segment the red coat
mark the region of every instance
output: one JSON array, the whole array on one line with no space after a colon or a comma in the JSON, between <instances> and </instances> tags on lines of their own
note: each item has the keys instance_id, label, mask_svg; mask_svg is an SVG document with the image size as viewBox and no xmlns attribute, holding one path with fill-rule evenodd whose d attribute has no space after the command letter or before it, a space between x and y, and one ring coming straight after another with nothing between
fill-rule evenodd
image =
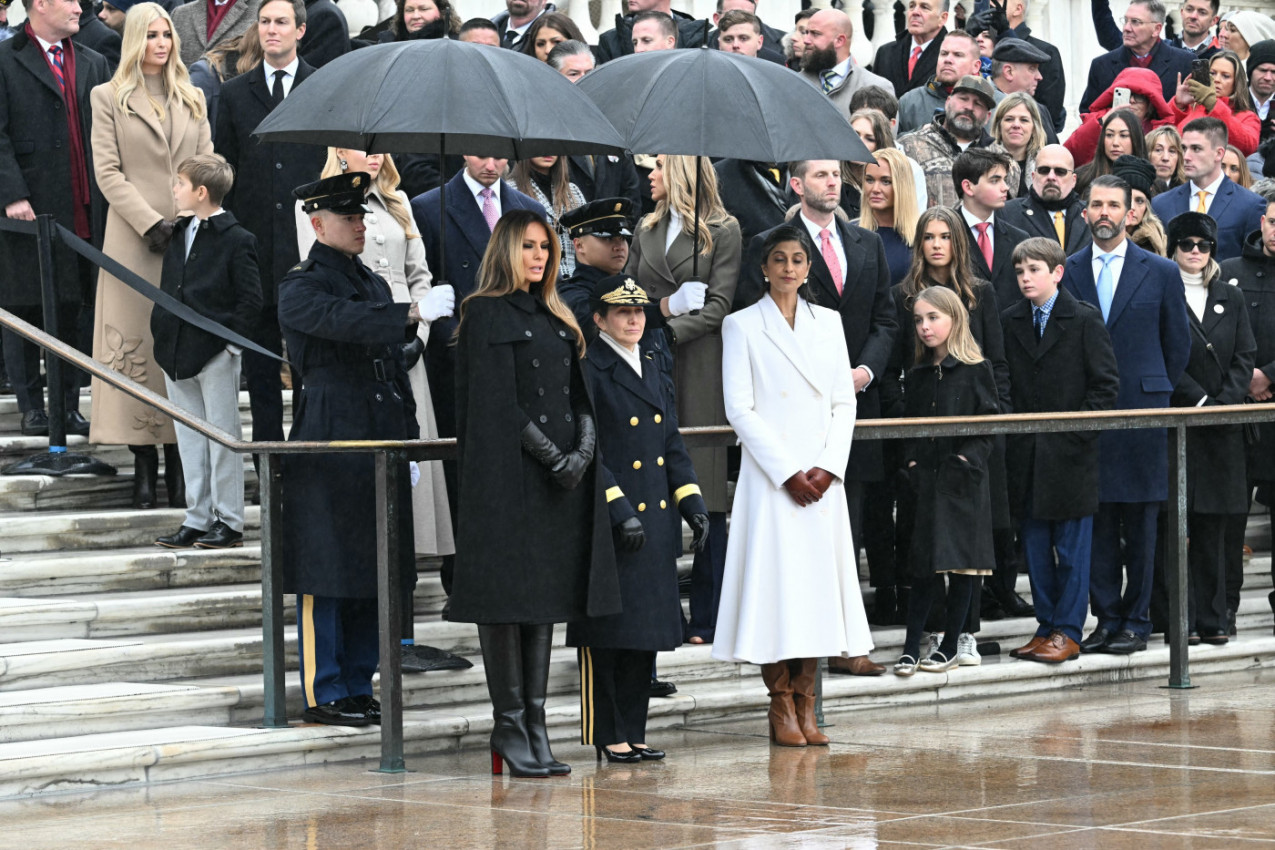
<instances>
[{"instance_id":1,"label":"red coat","mask_svg":"<svg viewBox=\"0 0 1275 850\"><path fill-rule=\"evenodd\" d=\"M1229 142L1239 148L1246 158L1256 152L1259 144L1261 131L1261 122L1257 112L1250 110L1237 113L1232 110L1229 98L1219 97L1211 112L1206 112L1201 104L1193 103L1187 111L1180 110L1175 102L1169 104L1175 116L1175 123L1180 132L1189 121L1202 117L1213 117L1223 121L1227 128Z\"/></svg>"},{"instance_id":2,"label":"red coat","mask_svg":"<svg viewBox=\"0 0 1275 850\"><path fill-rule=\"evenodd\" d=\"M1144 122L1144 133L1163 125L1177 123L1173 106L1165 101L1159 76L1148 69L1138 68L1127 68L1118 74L1112 85L1098 96L1091 105L1091 111L1084 116L1082 123L1063 144L1072 154L1077 168L1089 163L1096 154L1101 136L1102 121L1111 110L1115 88L1122 87L1129 88L1131 92L1148 98L1155 115Z\"/></svg>"}]
</instances>

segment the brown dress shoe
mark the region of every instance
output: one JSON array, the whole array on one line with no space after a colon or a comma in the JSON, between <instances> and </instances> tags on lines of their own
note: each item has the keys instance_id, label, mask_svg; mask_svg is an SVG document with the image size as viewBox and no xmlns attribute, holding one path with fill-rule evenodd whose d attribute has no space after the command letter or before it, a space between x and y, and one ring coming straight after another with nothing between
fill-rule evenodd
<instances>
[{"instance_id":1,"label":"brown dress shoe","mask_svg":"<svg viewBox=\"0 0 1275 850\"><path fill-rule=\"evenodd\" d=\"M1021 658L1027 653L1031 652L1038 648L1041 644L1047 641L1048 636L1038 636L1033 637L1027 644L1009 652L1010 657Z\"/></svg>"},{"instance_id":2,"label":"brown dress shoe","mask_svg":"<svg viewBox=\"0 0 1275 850\"><path fill-rule=\"evenodd\" d=\"M829 672L842 675L869 676L877 676L883 674L886 668L871 661L867 654L848 658L840 657L829 657Z\"/></svg>"},{"instance_id":3,"label":"brown dress shoe","mask_svg":"<svg viewBox=\"0 0 1275 850\"><path fill-rule=\"evenodd\" d=\"M1077 658L1080 654L1079 644L1060 631L1054 631L1032 652L1021 655L1023 659L1045 663L1054 664L1065 662Z\"/></svg>"}]
</instances>

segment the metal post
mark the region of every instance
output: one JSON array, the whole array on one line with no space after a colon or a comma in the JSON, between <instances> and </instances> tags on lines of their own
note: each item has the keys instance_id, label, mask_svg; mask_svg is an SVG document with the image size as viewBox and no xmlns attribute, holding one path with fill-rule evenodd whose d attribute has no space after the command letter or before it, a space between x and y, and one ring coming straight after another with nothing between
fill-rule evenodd
<instances>
[{"instance_id":1,"label":"metal post","mask_svg":"<svg viewBox=\"0 0 1275 850\"><path fill-rule=\"evenodd\" d=\"M400 509L398 498L398 483L405 460L401 450L375 453L376 505L378 535L377 554L378 614L380 649L381 761L378 772L405 773L401 681L401 589L399 565L400 542L399 537Z\"/></svg>"},{"instance_id":2,"label":"metal post","mask_svg":"<svg viewBox=\"0 0 1275 850\"><path fill-rule=\"evenodd\" d=\"M59 339L58 303L55 289L52 247L52 215L44 214L36 217L38 264L40 277L43 312L46 332ZM63 371L66 367L58 356L50 355L45 358L47 381L46 400L49 422L49 453L65 453L67 445L65 426L65 407L63 395Z\"/></svg>"},{"instance_id":3,"label":"metal post","mask_svg":"<svg viewBox=\"0 0 1275 850\"><path fill-rule=\"evenodd\" d=\"M832 724L825 723L825 718L823 712L823 691L822 686L824 674L824 670L828 663L826 658L820 656L817 661L815 684L815 713L816 725L820 727L824 727Z\"/></svg>"},{"instance_id":4,"label":"metal post","mask_svg":"<svg viewBox=\"0 0 1275 850\"><path fill-rule=\"evenodd\" d=\"M1165 564L1168 570L1165 578L1169 597L1170 676L1168 688L1190 689L1187 636L1188 630L1188 577L1187 554L1186 426L1183 422L1169 429L1170 446L1169 463L1170 497L1168 503L1168 521Z\"/></svg>"},{"instance_id":5,"label":"metal post","mask_svg":"<svg viewBox=\"0 0 1275 850\"><path fill-rule=\"evenodd\" d=\"M281 472L280 466L281 456L266 452L260 455L259 486L261 505L262 628L263 632L264 724L267 728L287 727L282 570Z\"/></svg>"}]
</instances>

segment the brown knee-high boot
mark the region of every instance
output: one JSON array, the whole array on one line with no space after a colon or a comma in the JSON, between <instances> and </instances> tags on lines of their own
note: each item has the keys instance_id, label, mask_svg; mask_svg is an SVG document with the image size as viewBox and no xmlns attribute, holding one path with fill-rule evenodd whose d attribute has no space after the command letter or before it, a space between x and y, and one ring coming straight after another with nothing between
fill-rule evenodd
<instances>
[{"instance_id":1,"label":"brown knee-high boot","mask_svg":"<svg viewBox=\"0 0 1275 850\"><path fill-rule=\"evenodd\" d=\"M787 660L773 663L761 665L762 678L772 699L768 714L771 741L781 746L800 747L806 746L806 740L798 725L793 697L793 692Z\"/></svg>"},{"instance_id":2,"label":"brown knee-high boot","mask_svg":"<svg viewBox=\"0 0 1275 850\"><path fill-rule=\"evenodd\" d=\"M806 658L793 661L790 674L797 724L807 743L813 745L827 745L831 739L819 731L815 715L815 684L818 667L818 658Z\"/></svg>"}]
</instances>

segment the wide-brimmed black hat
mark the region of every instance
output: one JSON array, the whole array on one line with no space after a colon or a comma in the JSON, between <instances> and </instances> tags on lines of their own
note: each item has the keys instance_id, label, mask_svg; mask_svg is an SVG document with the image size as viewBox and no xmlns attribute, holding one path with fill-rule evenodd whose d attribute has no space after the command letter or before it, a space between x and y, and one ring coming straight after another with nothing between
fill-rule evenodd
<instances>
[{"instance_id":1,"label":"wide-brimmed black hat","mask_svg":"<svg viewBox=\"0 0 1275 850\"><path fill-rule=\"evenodd\" d=\"M1113 175L1125 180L1132 188L1141 192L1149 197L1156 178L1156 172L1154 166L1148 161L1142 158L1127 154L1123 154L1113 163L1112 170Z\"/></svg>"},{"instance_id":2,"label":"wide-brimmed black hat","mask_svg":"<svg viewBox=\"0 0 1275 850\"><path fill-rule=\"evenodd\" d=\"M651 306L654 302L649 298L645 290L640 287L631 275L620 274L604 278L595 284L590 297L590 308L596 312L603 307L635 306L644 307Z\"/></svg>"},{"instance_id":3,"label":"wide-brimmed black hat","mask_svg":"<svg viewBox=\"0 0 1275 850\"><path fill-rule=\"evenodd\" d=\"M632 200L617 197L594 200L563 214L560 219L560 224L567 229L570 239L589 235L605 238L620 236L628 238L633 236Z\"/></svg>"},{"instance_id":4,"label":"wide-brimmed black hat","mask_svg":"<svg viewBox=\"0 0 1275 850\"><path fill-rule=\"evenodd\" d=\"M368 173L359 171L343 173L295 188L293 195L302 202L303 213L311 213L322 210L329 210L340 215L354 215L371 211L365 204L365 197L373 182Z\"/></svg>"},{"instance_id":5,"label":"wide-brimmed black hat","mask_svg":"<svg viewBox=\"0 0 1275 850\"><path fill-rule=\"evenodd\" d=\"M1214 219L1205 213L1193 212L1186 212L1176 216L1168 223L1167 230L1168 241L1171 251L1183 238L1195 238L1205 240L1211 243L1215 253L1217 244L1217 225Z\"/></svg>"}]
</instances>

